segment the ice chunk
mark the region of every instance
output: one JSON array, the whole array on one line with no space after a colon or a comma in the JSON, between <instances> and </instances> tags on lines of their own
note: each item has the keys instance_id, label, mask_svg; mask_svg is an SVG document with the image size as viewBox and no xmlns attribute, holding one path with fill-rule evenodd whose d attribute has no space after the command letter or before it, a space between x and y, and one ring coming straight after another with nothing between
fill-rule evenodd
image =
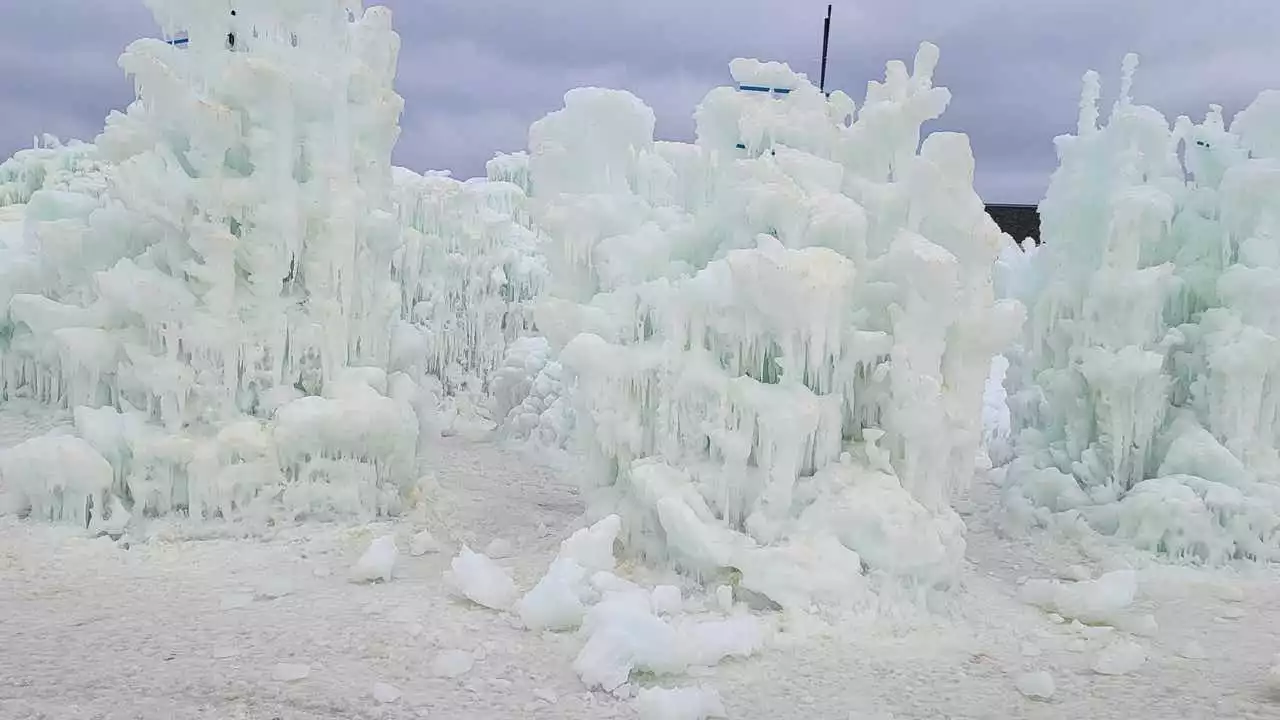
<instances>
[{"instance_id":1,"label":"ice chunk","mask_svg":"<svg viewBox=\"0 0 1280 720\"><path fill-rule=\"evenodd\" d=\"M276 680L282 682L295 682L305 679L310 675L312 668L310 664L296 663L279 663L273 668L272 677Z\"/></svg>"},{"instance_id":2,"label":"ice chunk","mask_svg":"<svg viewBox=\"0 0 1280 720\"><path fill-rule=\"evenodd\" d=\"M490 557L496 559L500 559L508 557L514 552L514 547L510 541L504 538L494 538L486 547L485 554Z\"/></svg>"},{"instance_id":3,"label":"ice chunk","mask_svg":"<svg viewBox=\"0 0 1280 720\"><path fill-rule=\"evenodd\" d=\"M386 535L373 540L351 570L350 578L353 582L362 583L378 580L388 583L392 580L399 552L394 535Z\"/></svg>"},{"instance_id":4,"label":"ice chunk","mask_svg":"<svg viewBox=\"0 0 1280 720\"><path fill-rule=\"evenodd\" d=\"M437 654L431 665L432 676L446 678L457 678L470 672L474 665L475 661L474 653L453 649L446 649Z\"/></svg>"},{"instance_id":5,"label":"ice chunk","mask_svg":"<svg viewBox=\"0 0 1280 720\"><path fill-rule=\"evenodd\" d=\"M506 570L484 555L473 552L464 545L459 554L451 562L452 573L449 579L454 588L465 597L478 604L496 610L510 610L517 598L518 592L514 582Z\"/></svg>"},{"instance_id":6,"label":"ice chunk","mask_svg":"<svg viewBox=\"0 0 1280 720\"><path fill-rule=\"evenodd\" d=\"M1016 687L1021 694L1029 698L1039 700L1047 700L1052 698L1056 690L1054 680L1048 672L1042 671L1020 673L1016 680Z\"/></svg>"},{"instance_id":7,"label":"ice chunk","mask_svg":"<svg viewBox=\"0 0 1280 720\"><path fill-rule=\"evenodd\" d=\"M439 542L430 531L425 529L415 534L412 539L410 549L410 554L415 557L427 554L440 552L443 548Z\"/></svg>"},{"instance_id":8,"label":"ice chunk","mask_svg":"<svg viewBox=\"0 0 1280 720\"><path fill-rule=\"evenodd\" d=\"M678 688L672 689L655 687L642 689L637 694L636 705L640 720L706 720L710 718L722 718L727 716L718 692L711 688L699 687Z\"/></svg>"},{"instance_id":9,"label":"ice chunk","mask_svg":"<svg viewBox=\"0 0 1280 720\"><path fill-rule=\"evenodd\" d=\"M402 694L398 688L392 685L382 682L378 682L373 685L372 694L375 701L381 704L389 704L397 702L400 698Z\"/></svg>"},{"instance_id":10,"label":"ice chunk","mask_svg":"<svg viewBox=\"0 0 1280 720\"><path fill-rule=\"evenodd\" d=\"M574 532L569 538L562 542L558 557L575 561L586 571L590 573L614 570L616 563L614 552L622 525L620 516L614 514L606 517L589 527Z\"/></svg>"},{"instance_id":11,"label":"ice chunk","mask_svg":"<svg viewBox=\"0 0 1280 720\"><path fill-rule=\"evenodd\" d=\"M1095 580L1067 583L1051 580L1030 580L1021 587L1020 593L1023 600L1064 617L1078 620L1084 623L1113 624L1122 621L1123 613L1134 601L1137 591L1137 576L1133 570L1117 570L1105 574Z\"/></svg>"},{"instance_id":12,"label":"ice chunk","mask_svg":"<svg viewBox=\"0 0 1280 720\"><path fill-rule=\"evenodd\" d=\"M652 610L647 592L611 593L588 611L583 627L587 640L574 662L574 668L585 684L611 692L626 683L634 670L661 675L679 674L692 666L711 667L728 657L748 657L760 651L766 642L765 629L758 618L748 615L736 615L720 620L702 620L687 618L672 622L657 617Z\"/></svg>"},{"instance_id":13,"label":"ice chunk","mask_svg":"<svg viewBox=\"0 0 1280 720\"><path fill-rule=\"evenodd\" d=\"M576 561L562 557L554 561L545 575L517 604L516 609L524 625L531 630L564 630L578 627L587 611L582 597L587 586L586 572Z\"/></svg>"},{"instance_id":14,"label":"ice chunk","mask_svg":"<svg viewBox=\"0 0 1280 720\"><path fill-rule=\"evenodd\" d=\"M1178 651L1178 655L1186 659L1195 660L1206 659L1207 653L1201 643L1194 640L1190 640Z\"/></svg>"},{"instance_id":15,"label":"ice chunk","mask_svg":"<svg viewBox=\"0 0 1280 720\"><path fill-rule=\"evenodd\" d=\"M661 615L675 615L680 613L683 607L682 593L678 587L670 585L659 585L652 590L651 601L654 612Z\"/></svg>"},{"instance_id":16,"label":"ice chunk","mask_svg":"<svg viewBox=\"0 0 1280 720\"><path fill-rule=\"evenodd\" d=\"M1133 641L1126 638L1118 638L1109 644L1097 654L1091 666L1094 672L1105 675L1126 675L1135 672L1145 664L1148 656L1145 648Z\"/></svg>"}]
</instances>

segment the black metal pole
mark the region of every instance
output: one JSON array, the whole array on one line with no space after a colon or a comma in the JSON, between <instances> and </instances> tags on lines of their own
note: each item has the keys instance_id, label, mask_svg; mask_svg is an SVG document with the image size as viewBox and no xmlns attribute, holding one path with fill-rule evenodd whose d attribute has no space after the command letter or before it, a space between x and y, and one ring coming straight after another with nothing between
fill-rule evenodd
<instances>
[{"instance_id":1,"label":"black metal pole","mask_svg":"<svg viewBox=\"0 0 1280 720\"><path fill-rule=\"evenodd\" d=\"M825 92L825 80L828 57L829 39L831 23L832 5L829 3L827 15L824 22L821 63L820 76L820 91Z\"/></svg>"}]
</instances>

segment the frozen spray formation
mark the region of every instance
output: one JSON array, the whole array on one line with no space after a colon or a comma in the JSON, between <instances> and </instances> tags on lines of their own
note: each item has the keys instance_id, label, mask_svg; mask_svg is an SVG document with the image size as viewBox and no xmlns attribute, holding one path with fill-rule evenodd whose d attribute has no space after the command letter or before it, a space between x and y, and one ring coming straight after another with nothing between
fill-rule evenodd
<instances>
[{"instance_id":1,"label":"frozen spray formation","mask_svg":"<svg viewBox=\"0 0 1280 720\"><path fill-rule=\"evenodd\" d=\"M1010 505L1023 519L1074 524L1082 517L1095 531L1121 536L1142 548L1198 562L1219 563L1236 557L1280 560L1280 298L1280 92L1266 91L1227 126L1220 107L1213 106L1201 124L1181 116L1172 126L1156 109L1133 103L1131 92L1137 57L1125 58L1119 98L1101 127L1097 73L1086 74L1077 134L1057 139L1060 164L1041 207L1045 245L1032 261L1020 290L1031 309L1021 350L1007 383L1019 457L1010 470Z\"/></svg>"},{"instance_id":2,"label":"frozen spray formation","mask_svg":"<svg viewBox=\"0 0 1280 720\"><path fill-rule=\"evenodd\" d=\"M0 363L5 398L27 397L75 411L76 432L110 463L115 477L106 487L77 478L74 466L61 481L7 464L2 484L6 509L70 521L104 520L113 504L153 515L178 510L205 517L267 513L368 515L396 512L412 493L420 432L429 429L442 383L475 387L501 358L505 342L524 328L517 302L531 295L541 273L529 250L531 230L519 224L522 191L496 182L477 187L391 168L402 100L392 89L399 43L386 8L361 9L359 2L254 2L238 6L182 0L148 0L165 32L190 31L184 48L149 38L131 43L119 63L136 81L137 99L125 113L113 113L94 145L45 144L0 165L0 204L23 203L24 226L0 222L6 260L0 268L0 297L6 309Z\"/></svg>"},{"instance_id":3,"label":"frozen spray formation","mask_svg":"<svg viewBox=\"0 0 1280 720\"><path fill-rule=\"evenodd\" d=\"M499 157L490 164L490 176L525 187L533 220L551 239L546 250L552 285L536 312L537 322L571 377L576 422L599 468L589 501L596 516L619 513L630 548L704 574L738 571L743 586L793 608L857 600L865 567L931 587L949 582L963 553L963 526L948 502L971 478L980 441L983 386L992 354L1018 331L1020 305L994 301L991 273L1003 239L972 188L973 159L965 136L938 132L921 141L921 124L942 114L950 95L931 83L938 49L923 44L913 70L891 61L884 83L871 82L861 109L841 91L828 98L802 76L777 63L737 60L730 69L739 85L772 88L770 93L726 87L713 90L698 109L696 143L654 142L652 111L629 93L594 89L571 90L564 108L533 124L527 153Z\"/></svg>"}]
</instances>

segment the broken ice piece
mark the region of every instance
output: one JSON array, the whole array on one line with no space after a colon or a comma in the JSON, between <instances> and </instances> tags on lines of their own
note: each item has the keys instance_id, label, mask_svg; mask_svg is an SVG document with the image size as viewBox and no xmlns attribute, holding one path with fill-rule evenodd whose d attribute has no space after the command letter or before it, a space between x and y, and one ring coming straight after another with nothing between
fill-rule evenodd
<instances>
[{"instance_id":1,"label":"broken ice piece","mask_svg":"<svg viewBox=\"0 0 1280 720\"><path fill-rule=\"evenodd\" d=\"M451 561L452 571L448 579L463 596L482 606L497 610L509 610L517 599L518 591L508 572L487 556L473 552L468 547L463 546L458 556Z\"/></svg>"},{"instance_id":2,"label":"broken ice piece","mask_svg":"<svg viewBox=\"0 0 1280 720\"><path fill-rule=\"evenodd\" d=\"M546 703L554 705L558 702L558 695L552 690L538 688L533 690L534 697Z\"/></svg>"},{"instance_id":3,"label":"broken ice piece","mask_svg":"<svg viewBox=\"0 0 1280 720\"><path fill-rule=\"evenodd\" d=\"M400 699L401 695L401 691L393 685L381 682L374 683L372 694L375 701L381 704L387 704L394 703Z\"/></svg>"},{"instance_id":4,"label":"broken ice piece","mask_svg":"<svg viewBox=\"0 0 1280 720\"><path fill-rule=\"evenodd\" d=\"M288 580L279 578L266 581L263 585L259 587L254 598L262 600L272 600L287 596L292 593L293 589L291 584Z\"/></svg>"},{"instance_id":5,"label":"broken ice piece","mask_svg":"<svg viewBox=\"0 0 1280 720\"><path fill-rule=\"evenodd\" d=\"M475 659L472 653L454 649L448 649L440 652L432 662L431 671L432 675L443 678L457 678L469 672L474 665Z\"/></svg>"},{"instance_id":6,"label":"broken ice piece","mask_svg":"<svg viewBox=\"0 0 1280 720\"><path fill-rule=\"evenodd\" d=\"M1023 673L1017 677L1015 683L1019 692L1030 699L1045 700L1051 699L1055 692L1055 684L1051 675L1044 671Z\"/></svg>"},{"instance_id":7,"label":"broken ice piece","mask_svg":"<svg viewBox=\"0 0 1280 720\"><path fill-rule=\"evenodd\" d=\"M1196 660L1205 659L1207 655L1206 651L1198 641L1192 640L1187 643L1177 654L1184 659Z\"/></svg>"},{"instance_id":8,"label":"broken ice piece","mask_svg":"<svg viewBox=\"0 0 1280 720\"><path fill-rule=\"evenodd\" d=\"M654 612L658 614L673 615L679 614L683 607L682 593L678 587L670 585L659 585L652 590L651 601Z\"/></svg>"},{"instance_id":9,"label":"broken ice piece","mask_svg":"<svg viewBox=\"0 0 1280 720\"><path fill-rule=\"evenodd\" d=\"M719 692L711 688L699 687L670 689L658 687L641 689L638 694L636 705L640 720L702 720L727 717Z\"/></svg>"},{"instance_id":10,"label":"broken ice piece","mask_svg":"<svg viewBox=\"0 0 1280 720\"><path fill-rule=\"evenodd\" d=\"M309 664L284 663L280 663L275 666L272 675L274 679L281 682L292 682L301 680L307 678L311 672L311 668Z\"/></svg>"},{"instance_id":11,"label":"broken ice piece","mask_svg":"<svg viewBox=\"0 0 1280 720\"><path fill-rule=\"evenodd\" d=\"M254 595L249 593L236 593L226 595L221 598L220 604L220 608L224 610L236 609L246 607L254 602Z\"/></svg>"},{"instance_id":12,"label":"broken ice piece","mask_svg":"<svg viewBox=\"0 0 1280 720\"><path fill-rule=\"evenodd\" d=\"M367 549L351 570L350 577L351 582L361 583L377 581L390 582L393 576L398 553L395 537L391 535L385 535L372 541Z\"/></svg>"},{"instance_id":13,"label":"broken ice piece","mask_svg":"<svg viewBox=\"0 0 1280 720\"><path fill-rule=\"evenodd\" d=\"M728 613L732 611L733 607L733 595L732 588L727 585L721 585L716 588L715 595L717 605L722 612Z\"/></svg>"},{"instance_id":14,"label":"broken ice piece","mask_svg":"<svg viewBox=\"0 0 1280 720\"><path fill-rule=\"evenodd\" d=\"M1104 675L1126 675L1139 669L1147 661L1147 654L1144 648L1132 640L1121 638L1111 643L1098 654L1094 661L1092 668L1096 673Z\"/></svg>"},{"instance_id":15,"label":"broken ice piece","mask_svg":"<svg viewBox=\"0 0 1280 720\"><path fill-rule=\"evenodd\" d=\"M432 553L439 553L443 547L429 530L422 530L414 536L411 542L410 552L412 556L416 557Z\"/></svg>"},{"instance_id":16,"label":"broken ice piece","mask_svg":"<svg viewBox=\"0 0 1280 720\"><path fill-rule=\"evenodd\" d=\"M490 542L486 548L485 554L491 558L500 559L510 557L514 551L514 547L510 541L503 538L495 538Z\"/></svg>"}]
</instances>

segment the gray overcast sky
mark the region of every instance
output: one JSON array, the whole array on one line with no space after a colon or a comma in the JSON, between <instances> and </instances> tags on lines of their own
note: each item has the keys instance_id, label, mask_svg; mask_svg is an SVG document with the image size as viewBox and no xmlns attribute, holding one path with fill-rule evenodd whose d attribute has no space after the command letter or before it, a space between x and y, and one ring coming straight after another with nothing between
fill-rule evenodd
<instances>
[{"instance_id":1,"label":"gray overcast sky","mask_svg":"<svg viewBox=\"0 0 1280 720\"><path fill-rule=\"evenodd\" d=\"M1123 53L1133 51L1143 56L1134 94L1172 117L1182 113L1199 118L1211 101L1235 113L1264 88L1280 88L1280 2L1273 0L836 0L828 83L861 101L867 79L881 77L885 60L910 57L921 40L936 42L943 51L936 82L952 89L954 102L933 128L968 132L978 163L978 188L987 202L1035 202L1055 164L1052 137L1073 130L1081 75L1090 68L1102 71L1108 94L1113 96ZM710 87L728 83L727 61L738 56L783 60L816 79L825 0L648 0L632 3L589 0L389 0L402 41L397 90L407 99L396 163L418 170L450 169L459 177L478 175L494 151L524 148L528 124L560 105L565 91L580 84L631 89L656 110L660 138L690 139L693 108ZM110 108L123 108L132 97L132 86L115 64L118 53L133 38L158 32L141 0L0 0L0 156L7 157L41 132L92 140Z\"/></svg>"}]
</instances>

